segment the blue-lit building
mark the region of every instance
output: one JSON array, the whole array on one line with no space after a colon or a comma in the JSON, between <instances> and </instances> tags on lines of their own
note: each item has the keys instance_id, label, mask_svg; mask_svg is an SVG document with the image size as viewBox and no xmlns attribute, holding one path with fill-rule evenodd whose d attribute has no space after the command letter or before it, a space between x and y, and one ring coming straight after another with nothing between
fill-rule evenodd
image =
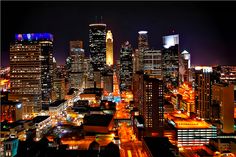
<instances>
[{"instance_id":1,"label":"blue-lit building","mask_svg":"<svg viewBox=\"0 0 236 157\"><path fill-rule=\"evenodd\" d=\"M100 23L96 23L94 24L90 24L89 27L89 48L92 60L93 69L95 70L99 70L103 71L105 69L106 61L106 24Z\"/></svg>"},{"instance_id":2,"label":"blue-lit building","mask_svg":"<svg viewBox=\"0 0 236 157\"><path fill-rule=\"evenodd\" d=\"M18 101L22 102L23 106L23 116L29 116L34 112L40 112L42 108L42 104L48 105L51 100L53 72L53 38L52 34L48 33L31 33L27 34L15 34L15 42L11 43L10 48L10 69L11 93L9 99L13 101Z\"/></svg>"},{"instance_id":3,"label":"blue-lit building","mask_svg":"<svg viewBox=\"0 0 236 157\"><path fill-rule=\"evenodd\" d=\"M123 44L122 44L120 52L120 89L122 92L125 91L130 91L132 87L132 81L133 67L132 56L133 50L130 43L127 41Z\"/></svg>"},{"instance_id":4,"label":"blue-lit building","mask_svg":"<svg viewBox=\"0 0 236 157\"><path fill-rule=\"evenodd\" d=\"M1 151L1 156L8 157L13 157L17 155L17 153L19 141L17 138L10 138L4 141L3 142L3 151Z\"/></svg>"}]
</instances>

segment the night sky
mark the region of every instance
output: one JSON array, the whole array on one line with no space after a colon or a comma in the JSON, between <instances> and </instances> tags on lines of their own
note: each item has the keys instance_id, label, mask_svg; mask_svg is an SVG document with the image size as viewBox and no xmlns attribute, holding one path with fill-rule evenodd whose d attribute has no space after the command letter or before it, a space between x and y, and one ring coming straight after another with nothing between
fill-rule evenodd
<instances>
[{"instance_id":1,"label":"night sky","mask_svg":"<svg viewBox=\"0 0 236 157\"><path fill-rule=\"evenodd\" d=\"M196 65L210 65L215 64L232 65L236 65L236 2L153 2L8 2L4 1L1 5L1 65L9 65L9 46L10 42L14 41L14 33L33 33L48 32L54 34L54 55L58 64L64 64L69 51L69 40L83 40L85 50L88 54L88 25L95 22L95 16L103 16L103 22L107 24L107 28L112 30L114 41L114 55L117 60L121 43L128 40L132 44L133 48L137 48L137 43L138 31L147 29L148 33L150 47L154 49L162 49L162 36L171 34L173 32L180 35L180 51L186 50L191 53L192 64Z\"/></svg>"}]
</instances>

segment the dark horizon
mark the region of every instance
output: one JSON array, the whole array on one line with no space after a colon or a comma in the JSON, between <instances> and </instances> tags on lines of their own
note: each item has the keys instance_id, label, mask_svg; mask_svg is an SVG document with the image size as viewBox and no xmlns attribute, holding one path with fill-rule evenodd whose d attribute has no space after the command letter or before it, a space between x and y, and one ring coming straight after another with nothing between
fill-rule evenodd
<instances>
[{"instance_id":1,"label":"dark horizon","mask_svg":"<svg viewBox=\"0 0 236 157\"><path fill-rule=\"evenodd\" d=\"M150 48L157 49L162 49L162 36L175 33L180 35L180 52L187 50L191 55L191 63L194 65L211 65L215 64L228 65L235 65L236 51L236 25L234 21L236 13L236 2L145 2L54 2L22 2L2 1L2 26L1 30L2 34L1 38L1 65L5 66L9 65L9 48L10 42L14 42L15 33L40 33L46 32L54 34L54 55L58 64L64 64L69 52L69 40L83 40L85 50L88 55L88 34L89 24L95 22L95 17L103 16L103 22L107 24L107 28L112 30L114 41L114 53L115 59L118 59L121 44L127 40L131 43L133 48L137 48L137 43L138 31L143 30L148 31L149 42Z\"/></svg>"}]
</instances>

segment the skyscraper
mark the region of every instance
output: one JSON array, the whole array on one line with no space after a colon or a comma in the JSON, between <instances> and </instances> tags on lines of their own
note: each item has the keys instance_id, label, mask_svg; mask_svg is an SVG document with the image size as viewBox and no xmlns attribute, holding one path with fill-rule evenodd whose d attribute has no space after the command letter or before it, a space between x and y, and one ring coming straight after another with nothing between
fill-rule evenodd
<instances>
[{"instance_id":1,"label":"skyscraper","mask_svg":"<svg viewBox=\"0 0 236 157\"><path fill-rule=\"evenodd\" d=\"M139 50L137 49L135 49L133 55L132 54L133 62L133 73L137 72L138 70L139 72Z\"/></svg>"},{"instance_id":2,"label":"skyscraper","mask_svg":"<svg viewBox=\"0 0 236 157\"><path fill-rule=\"evenodd\" d=\"M108 30L107 34L106 35L106 64L110 66L111 65L113 65L113 37L111 31L112 30Z\"/></svg>"},{"instance_id":3,"label":"skyscraper","mask_svg":"<svg viewBox=\"0 0 236 157\"><path fill-rule=\"evenodd\" d=\"M133 71L132 54L133 50L130 43L127 41L123 44L122 44L120 52L120 90L123 91L127 91L131 90L132 86L132 75Z\"/></svg>"},{"instance_id":4,"label":"skyscraper","mask_svg":"<svg viewBox=\"0 0 236 157\"><path fill-rule=\"evenodd\" d=\"M70 88L74 88L77 89L82 88L83 83L84 67L84 61L85 53L83 47L83 42L78 40L76 41L70 41L70 52L71 64L70 68L69 77Z\"/></svg>"},{"instance_id":5,"label":"skyscraper","mask_svg":"<svg viewBox=\"0 0 236 157\"><path fill-rule=\"evenodd\" d=\"M162 51L162 63L163 70L162 68L163 75L163 79L164 83L166 86L170 85L176 87L178 86L179 80L179 35L171 35L167 36L164 36L163 39L163 47L164 47Z\"/></svg>"},{"instance_id":6,"label":"skyscraper","mask_svg":"<svg viewBox=\"0 0 236 157\"><path fill-rule=\"evenodd\" d=\"M164 124L164 118L163 99L163 81L155 78L151 78L147 75L144 75L143 96L144 99L143 104L143 111L144 123L149 135L151 134L149 133L158 133L163 126Z\"/></svg>"},{"instance_id":7,"label":"skyscraper","mask_svg":"<svg viewBox=\"0 0 236 157\"><path fill-rule=\"evenodd\" d=\"M210 118L210 114L211 96L211 79L212 67L195 67L195 81L196 101L195 103L196 107L197 113L200 118L208 119Z\"/></svg>"},{"instance_id":8,"label":"skyscraper","mask_svg":"<svg viewBox=\"0 0 236 157\"><path fill-rule=\"evenodd\" d=\"M106 24L100 23L89 24L89 48L92 60L93 69L96 70L102 70L102 72L105 68L106 60Z\"/></svg>"},{"instance_id":9,"label":"skyscraper","mask_svg":"<svg viewBox=\"0 0 236 157\"><path fill-rule=\"evenodd\" d=\"M162 64L161 51L159 50L145 50L144 52L143 61L144 73L149 75L155 78L162 79Z\"/></svg>"},{"instance_id":10,"label":"skyscraper","mask_svg":"<svg viewBox=\"0 0 236 157\"><path fill-rule=\"evenodd\" d=\"M139 58L139 70L138 68L139 72L141 70L143 70L143 59L144 51L148 49L149 48L148 41L148 37L147 33L149 32L145 31L139 31L138 34L139 34L138 39L138 46L139 56L138 54Z\"/></svg>"},{"instance_id":11,"label":"skyscraper","mask_svg":"<svg viewBox=\"0 0 236 157\"><path fill-rule=\"evenodd\" d=\"M23 106L23 115L28 115L34 112L40 112L42 108L42 104L47 104L51 101L52 83L53 59L52 55L53 51L53 38L52 34L46 33L33 33L29 34L16 34L15 38L15 42L10 45L10 67L11 93L8 100L18 101L22 102Z\"/></svg>"},{"instance_id":12,"label":"skyscraper","mask_svg":"<svg viewBox=\"0 0 236 157\"><path fill-rule=\"evenodd\" d=\"M190 53L185 50L181 53L179 61L179 72L180 82L184 82L186 81L188 82L190 80L189 75L190 65L191 67L190 62Z\"/></svg>"}]
</instances>

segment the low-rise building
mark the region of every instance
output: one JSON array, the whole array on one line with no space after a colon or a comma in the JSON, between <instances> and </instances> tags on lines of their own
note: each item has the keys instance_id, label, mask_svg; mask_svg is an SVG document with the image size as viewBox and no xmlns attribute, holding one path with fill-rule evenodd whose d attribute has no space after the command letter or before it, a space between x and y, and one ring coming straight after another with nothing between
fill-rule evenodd
<instances>
[{"instance_id":1,"label":"low-rise building","mask_svg":"<svg viewBox=\"0 0 236 157\"><path fill-rule=\"evenodd\" d=\"M33 123L35 124L36 132L36 136L35 140L38 141L42 138L43 134L45 134L51 126L51 117L49 116L38 116L33 119Z\"/></svg>"},{"instance_id":2,"label":"low-rise building","mask_svg":"<svg viewBox=\"0 0 236 157\"><path fill-rule=\"evenodd\" d=\"M177 145L178 147L185 146L202 146L205 144L209 144L209 139L213 138L217 138L217 129L216 127L212 125L207 123L206 121L199 119L200 120L195 119L191 119L190 117L185 114L179 112L175 112L171 114L168 114L167 116L167 120L169 124L173 126L175 131L176 131L176 137Z\"/></svg>"},{"instance_id":3,"label":"low-rise building","mask_svg":"<svg viewBox=\"0 0 236 157\"><path fill-rule=\"evenodd\" d=\"M50 104L49 105L49 115L53 117L60 115L65 108L67 107L67 103L66 100L58 100Z\"/></svg>"},{"instance_id":4,"label":"low-rise building","mask_svg":"<svg viewBox=\"0 0 236 157\"><path fill-rule=\"evenodd\" d=\"M18 147L19 141L17 138L10 138L2 142L1 146L0 150L1 149L0 155L3 157L15 157L17 154Z\"/></svg>"}]
</instances>

